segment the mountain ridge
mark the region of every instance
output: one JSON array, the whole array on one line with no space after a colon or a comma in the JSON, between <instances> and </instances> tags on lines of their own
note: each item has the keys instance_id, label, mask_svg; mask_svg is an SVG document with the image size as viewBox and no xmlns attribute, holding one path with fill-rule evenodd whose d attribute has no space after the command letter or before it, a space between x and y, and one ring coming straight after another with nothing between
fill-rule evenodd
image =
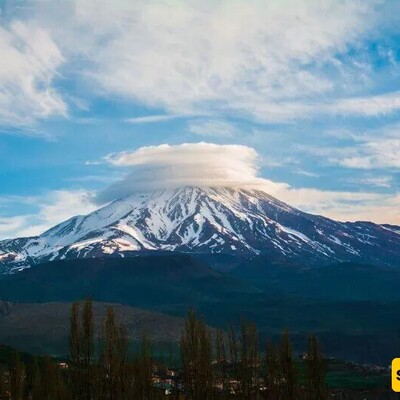
<instances>
[{"instance_id":1,"label":"mountain ridge","mask_svg":"<svg viewBox=\"0 0 400 400\"><path fill-rule=\"evenodd\" d=\"M245 188L182 187L175 189L137 193L115 201L87 215L72 217L36 237L11 239L0 242L0 266L5 273L15 272L39 263L67 259L107 257L127 257L157 251L209 254L223 254L251 256L263 254L273 259L284 257L304 264L317 265L348 261L400 267L400 227L388 224L380 225L369 222L342 222L304 212L288 205L260 190Z\"/></svg>"}]
</instances>

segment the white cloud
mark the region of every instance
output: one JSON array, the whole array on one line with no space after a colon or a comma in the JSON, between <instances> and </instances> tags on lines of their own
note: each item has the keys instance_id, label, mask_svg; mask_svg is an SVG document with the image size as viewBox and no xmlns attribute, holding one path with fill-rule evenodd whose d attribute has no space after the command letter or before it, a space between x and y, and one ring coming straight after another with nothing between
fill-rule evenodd
<instances>
[{"instance_id":1,"label":"white cloud","mask_svg":"<svg viewBox=\"0 0 400 400\"><path fill-rule=\"evenodd\" d=\"M390 168L400 168L400 139L390 138L379 138L381 139L371 140L366 142L352 149L348 150L349 155L338 159L338 163L343 166L352 168L363 169Z\"/></svg>"},{"instance_id":2,"label":"white cloud","mask_svg":"<svg viewBox=\"0 0 400 400\"><path fill-rule=\"evenodd\" d=\"M348 112L345 101L326 105L330 95L334 96L338 88L352 92L351 88L364 85L365 64L343 61L340 56L378 32L377 27L385 16L375 10L379 1L318 1L278 0L266 2L261 0L239 1L221 0L159 1L145 2L122 0L110 2L66 0L62 4L36 1L35 17L50 31L59 45L70 58L83 60L83 77L94 82L93 89L106 94L118 95L175 114L217 113L221 114L238 113L265 121L285 121L295 118L303 118L318 112Z\"/></svg>"},{"instance_id":3,"label":"white cloud","mask_svg":"<svg viewBox=\"0 0 400 400\"><path fill-rule=\"evenodd\" d=\"M200 136L216 136L229 137L234 135L237 131L236 127L232 124L226 121L221 120L217 120L199 120L193 121L188 124L188 128L190 132Z\"/></svg>"},{"instance_id":4,"label":"white cloud","mask_svg":"<svg viewBox=\"0 0 400 400\"><path fill-rule=\"evenodd\" d=\"M166 114L129 118L125 121L132 123L147 123L165 121L187 115L220 115L240 114L260 121L285 122L298 118L307 118L319 114L376 116L398 111L400 107L400 94L396 92L372 96L351 97L356 93L362 93L373 69L373 62L364 51L360 61L354 56L347 56L348 49L356 48L358 55L362 42L382 35L382 27L395 17L397 6L386 6L377 11L380 1L293 0L251 1L246 2L223 0L158 1L146 2L120 0L104 3L97 0L66 0L57 3L38 0L32 0L24 22L14 23L1 40L6 44L6 54L19 54L19 65L35 64L29 74L32 80L21 83L21 67L17 68L11 93L6 93L5 102L11 105L16 96L22 101L23 93L28 95L36 106L24 118L36 120L50 115L66 115L66 104L50 84L64 59L75 69L79 62L79 78L91 83L92 92L102 95L115 95L163 110ZM40 60L46 72L36 70L35 60ZM15 113L10 116L5 115L9 123L22 122L12 120L19 115ZM4 110L12 112L12 108L3 105ZM30 35L20 33L29 29ZM25 47L20 46L21 37Z\"/></svg>"},{"instance_id":5,"label":"white cloud","mask_svg":"<svg viewBox=\"0 0 400 400\"><path fill-rule=\"evenodd\" d=\"M331 191L312 188L295 188L286 183L272 181L258 176L260 160L256 151L250 147L235 145L219 145L207 143L173 145L166 145L143 147L135 151L113 154L106 157L105 161L116 167L130 170L126 177L100 192L96 196L85 190L70 191L66 190L53 191L37 197L23 197L13 196L0 198L0 208L12 210L18 202L33 207L36 211L23 214L0 217L0 238L20 237L36 235L73 216L90 212L97 208L99 203L105 203L138 191L155 190L187 185L212 186L233 186L263 190L281 200L310 213L319 214L343 221L370 220L380 223L400 224L400 194L367 192ZM371 182L371 184L380 185L387 181Z\"/></svg>"},{"instance_id":6,"label":"white cloud","mask_svg":"<svg viewBox=\"0 0 400 400\"><path fill-rule=\"evenodd\" d=\"M325 145L318 146L306 145L298 145L294 148L300 152L324 159L328 163L342 166L348 168L364 170L383 169L391 170L396 169L400 169L400 125L395 123L376 128L370 129L366 128L359 130L329 130L324 134L331 138L336 138L338 144L328 147Z\"/></svg>"},{"instance_id":7,"label":"white cloud","mask_svg":"<svg viewBox=\"0 0 400 400\"><path fill-rule=\"evenodd\" d=\"M347 181L350 183L360 184L364 185L369 186L384 188L390 188L392 183L393 183L393 177L389 176L371 176L371 177L348 179Z\"/></svg>"},{"instance_id":8,"label":"white cloud","mask_svg":"<svg viewBox=\"0 0 400 400\"><path fill-rule=\"evenodd\" d=\"M321 175L316 174L316 173L305 170L299 169L295 169L294 172L299 175L301 175L312 178L317 178Z\"/></svg>"},{"instance_id":9,"label":"white cloud","mask_svg":"<svg viewBox=\"0 0 400 400\"><path fill-rule=\"evenodd\" d=\"M139 117L125 118L125 122L133 124L139 124L154 123L167 121L179 118L181 118L185 115L164 114L160 114L162 115L151 115Z\"/></svg>"},{"instance_id":10,"label":"white cloud","mask_svg":"<svg viewBox=\"0 0 400 400\"><path fill-rule=\"evenodd\" d=\"M269 188L268 192L283 201L305 211L343 221L372 221L378 223L390 223L400 225L400 193L385 194L369 192L332 191L309 188L294 188L287 185L276 186L276 190Z\"/></svg>"},{"instance_id":11,"label":"white cloud","mask_svg":"<svg viewBox=\"0 0 400 400\"><path fill-rule=\"evenodd\" d=\"M246 146L236 145L219 145L201 142L202 143L188 143L172 146L164 144L157 146L143 147L135 151L109 155L104 159L110 164L121 167L129 167L133 170L123 179L97 195L97 200L101 203L113 200L117 198L126 196L134 192L145 190L155 190L173 187L190 185L197 186L222 186L253 185L262 181L257 177L258 165L258 155L255 150Z\"/></svg>"},{"instance_id":12,"label":"white cloud","mask_svg":"<svg viewBox=\"0 0 400 400\"><path fill-rule=\"evenodd\" d=\"M138 191L149 190L156 190L181 186L233 186L255 188L263 190L279 199L303 210L341 220L371 220L381 223L385 222L400 224L400 195L396 193L385 194L372 192L329 191L312 188L295 188L286 183L273 181L259 177L260 158L255 150L247 146L229 145L219 145L208 143L193 143L172 146L166 145L144 147L132 152L124 152L107 156L105 161L117 167L129 168L130 172L124 179L112 185L97 195L97 202L102 203L126 196ZM376 186L380 182L374 182Z\"/></svg>"},{"instance_id":13,"label":"white cloud","mask_svg":"<svg viewBox=\"0 0 400 400\"><path fill-rule=\"evenodd\" d=\"M23 231L29 227L29 217L22 215L23 216L0 217L0 240L5 239L24 236Z\"/></svg>"},{"instance_id":14,"label":"white cloud","mask_svg":"<svg viewBox=\"0 0 400 400\"><path fill-rule=\"evenodd\" d=\"M343 115L379 116L389 114L400 110L400 92L394 92L392 93L387 93L380 95L355 98L351 98L340 100L329 107L331 112Z\"/></svg>"},{"instance_id":15,"label":"white cloud","mask_svg":"<svg viewBox=\"0 0 400 400\"><path fill-rule=\"evenodd\" d=\"M0 52L2 60L0 64L0 125L17 127L30 129L38 120L52 116L65 116L67 112L67 107L60 95L52 84L64 59L58 47L46 31L35 24L18 21L14 21L8 26L0 26Z\"/></svg>"},{"instance_id":16,"label":"white cloud","mask_svg":"<svg viewBox=\"0 0 400 400\"><path fill-rule=\"evenodd\" d=\"M24 237L37 235L42 233L57 224L76 215L88 213L96 208L92 201L92 196L89 192L82 190L69 191L67 190L58 190L44 194L46 195L35 197L20 197L14 196L7 198L1 198L0 201L3 208L9 207L10 208L16 203L20 202L32 206L38 211L26 214L7 217L0 217L0 238Z\"/></svg>"}]
</instances>

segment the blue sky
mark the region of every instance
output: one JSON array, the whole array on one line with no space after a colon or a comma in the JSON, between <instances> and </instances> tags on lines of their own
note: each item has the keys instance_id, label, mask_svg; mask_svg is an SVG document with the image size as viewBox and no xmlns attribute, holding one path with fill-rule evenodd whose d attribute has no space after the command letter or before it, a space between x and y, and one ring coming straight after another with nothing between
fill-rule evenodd
<instances>
[{"instance_id":1,"label":"blue sky","mask_svg":"<svg viewBox=\"0 0 400 400\"><path fill-rule=\"evenodd\" d=\"M185 154L179 144L203 142L225 145L235 144L254 149L259 157L247 159L243 154L205 146L197 156L225 171L227 163L235 173L263 178L270 193L300 208L342 220L371 220L381 223L400 224L400 56L399 3L395 1L231 1L94 1L0 0L0 238L36 234L75 214L88 212L98 207L97 194L134 171L142 152L146 152L145 168L160 164L159 145L170 144L172 154L167 166L172 167L176 159L191 160L193 147L186 147ZM129 162L113 162L122 154L129 154ZM210 181L220 179L208 169ZM236 166L230 163L230 156L239 160ZM157 176L153 176L154 186L158 185Z\"/></svg>"}]
</instances>

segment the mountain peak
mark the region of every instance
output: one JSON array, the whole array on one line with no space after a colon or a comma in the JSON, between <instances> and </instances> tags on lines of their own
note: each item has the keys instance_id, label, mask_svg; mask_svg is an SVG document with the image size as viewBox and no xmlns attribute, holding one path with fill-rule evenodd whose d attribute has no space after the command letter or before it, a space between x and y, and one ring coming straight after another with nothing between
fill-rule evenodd
<instances>
[{"instance_id":1,"label":"mountain peak","mask_svg":"<svg viewBox=\"0 0 400 400\"><path fill-rule=\"evenodd\" d=\"M367 261L374 264L397 265L400 258L400 228L391 228L370 223L344 223L305 213L282 202L262 191L252 188L228 187L207 187L188 186L178 188L136 193L117 200L85 216L76 216L56 226L37 237L0 241L0 262L9 272L25 268L37 263L60 259L104 257L124 257L150 251L171 251L212 254L217 253L250 256L257 254L264 254L274 258L284 257L312 265L317 265L340 261Z\"/></svg>"}]
</instances>

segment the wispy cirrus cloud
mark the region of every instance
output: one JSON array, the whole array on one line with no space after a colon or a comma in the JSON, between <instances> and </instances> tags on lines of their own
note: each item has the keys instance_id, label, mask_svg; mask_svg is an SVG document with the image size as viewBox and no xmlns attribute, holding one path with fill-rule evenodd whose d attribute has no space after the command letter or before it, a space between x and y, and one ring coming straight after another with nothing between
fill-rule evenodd
<instances>
[{"instance_id":1,"label":"wispy cirrus cloud","mask_svg":"<svg viewBox=\"0 0 400 400\"><path fill-rule=\"evenodd\" d=\"M53 116L67 116L67 106L63 99L62 95L53 85L53 81L59 72L59 68L65 61L60 50L48 32L33 22L15 21L0 27L0 52L3 62L0 63L0 126L11 127L22 129L26 128L28 133L34 133L38 131L33 127L37 121Z\"/></svg>"},{"instance_id":2,"label":"wispy cirrus cloud","mask_svg":"<svg viewBox=\"0 0 400 400\"><path fill-rule=\"evenodd\" d=\"M62 65L75 71L76 80L90 86L92 96L113 95L166 113L126 118L126 122L137 124L161 122L190 115L216 114L218 118L237 114L261 122L283 122L325 115L377 116L396 112L400 109L399 91L372 95L366 82L372 81L375 59L359 44L382 35L382 27L389 25L396 14L396 5L389 6L378 1L339 2L334 0L301 2L296 0L262 2L198 1L135 2L120 0L99 5L97 1L66 0L56 3L32 0L28 11L22 12L15 8L8 28L2 28L3 51L16 65L12 78L5 81L7 90L11 82L12 93L6 93L6 104L1 105L6 123L30 122L53 115L66 115L66 96L51 85ZM9 106L12 100L29 100L29 107L23 117ZM393 53L388 49L388 62L397 69Z\"/></svg>"},{"instance_id":3,"label":"wispy cirrus cloud","mask_svg":"<svg viewBox=\"0 0 400 400\"><path fill-rule=\"evenodd\" d=\"M161 114L159 115L152 115L133 117L124 119L125 122L132 124L140 124L155 123L169 121L180 118L187 117L186 115L173 114L167 115L169 114Z\"/></svg>"},{"instance_id":4,"label":"wispy cirrus cloud","mask_svg":"<svg viewBox=\"0 0 400 400\"><path fill-rule=\"evenodd\" d=\"M337 139L336 144L328 147L324 144L319 145L297 145L294 150L319 158L324 159L326 163L352 169L367 170L389 169L396 170L400 168L400 127L398 123L385 125L377 129L366 128L360 131L354 130L334 130L324 133L328 137Z\"/></svg>"},{"instance_id":5,"label":"wispy cirrus cloud","mask_svg":"<svg viewBox=\"0 0 400 400\"><path fill-rule=\"evenodd\" d=\"M25 214L2 216L0 218L0 239L4 239L16 237L25 237L38 235L49 229L58 223L77 215L84 214L94 210L96 207L92 200L92 193L84 190L57 190L48 192L40 196L10 196L0 197L0 206L3 211L12 211L16 204L24 203L29 205L34 211Z\"/></svg>"},{"instance_id":6,"label":"wispy cirrus cloud","mask_svg":"<svg viewBox=\"0 0 400 400\"><path fill-rule=\"evenodd\" d=\"M202 1L130 2L123 0L98 6L96 1L66 0L56 6L50 2L33 1L36 11L35 16L49 31L68 57L82 57L85 62L82 77L94 83L94 89L103 94L107 93L163 110L172 115L216 112L221 115L240 114L259 121L286 122L294 119L329 113L372 115L397 109L396 94L383 95L378 98L346 98L365 85L366 75L374 62L361 53L360 42L381 34L378 27L396 14L388 11L379 1L338 2L334 0L301 2L296 0L261 2ZM141 123L165 120L167 115L132 118L131 123ZM375 112L370 103L381 104ZM354 55L352 60L347 53L355 49Z\"/></svg>"},{"instance_id":7,"label":"wispy cirrus cloud","mask_svg":"<svg viewBox=\"0 0 400 400\"><path fill-rule=\"evenodd\" d=\"M400 91L381 94L382 95L373 95L361 97L347 98L339 100L328 107L330 112L345 115L374 116L372 117L387 115L396 112L400 110Z\"/></svg>"},{"instance_id":8,"label":"wispy cirrus cloud","mask_svg":"<svg viewBox=\"0 0 400 400\"><path fill-rule=\"evenodd\" d=\"M301 175L312 178L316 178L320 176L316 173L301 169L295 169L294 172L295 173L299 175Z\"/></svg>"},{"instance_id":9,"label":"wispy cirrus cloud","mask_svg":"<svg viewBox=\"0 0 400 400\"><path fill-rule=\"evenodd\" d=\"M392 176L371 176L367 177L355 178L347 179L346 181L352 184L362 185L365 186L369 187L386 188L390 188L394 180Z\"/></svg>"},{"instance_id":10,"label":"wispy cirrus cloud","mask_svg":"<svg viewBox=\"0 0 400 400\"><path fill-rule=\"evenodd\" d=\"M370 169L393 168L400 169L400 139L390 138L378 138L378 139L366 141L355 147L347 150L347 155L336 159L339 164L346 167L358 169Z\"/></svg>"},{"instance_id":11,"label":"wispy cirrus cloud","mask_svg":"<svg viewBox=\"0 0 400 400\"><path fill-rule=\"evenodd\" d=\"M325 216L342 221L372 221L378 223L388 223L400 225L400 194L396 193L384 194L371 191L366 192L360 191L337 191L308 188L294 188L290 186L286 188L278 188L272 194L286 202L308 212Z\"/></svg>"},{"instance_id":12,"label":"wispy cirrus cloud","mask_svg":"<svg viewBox=\"0 0 400 400\"><path fill-rule=\"evenodd\" d=\"M206 120L196 120L189 122L188 127L189 132L193 133L200 136L211 137L213 136L218 137L231 137L240 132L239 131L234 124L223 120L213 119Z\"/></svg>"}]
</instances>

